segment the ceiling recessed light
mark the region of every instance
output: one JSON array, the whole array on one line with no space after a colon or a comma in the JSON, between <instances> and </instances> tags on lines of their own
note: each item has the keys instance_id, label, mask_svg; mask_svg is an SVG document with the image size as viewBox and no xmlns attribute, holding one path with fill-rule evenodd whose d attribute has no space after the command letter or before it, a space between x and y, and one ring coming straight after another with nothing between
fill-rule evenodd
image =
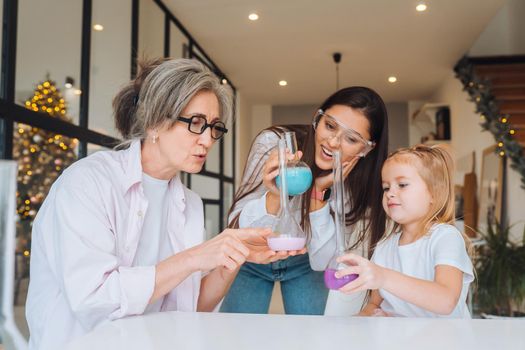
<instances>
[{"instance_id":1,"label":"ceiling recessed light","mask_svg":"<svg viewBox=\"0 0 525 350\"><path fill-rule=\"evenodd\" d=\"M103 31L104 28L103 25L99 24L94 24L93 27L94 30L99 31Z\"/></svg>"},{"instance_id":2,"label":"ceiling recessed light","mask_svg":"<svg viewBox=\"0 0 525 350\"><path fill-rule=\"evenodd\" d=\"M420 3L416 6L416 10L419 12L423 12L427 10L427 5L424 3Z\"/></svg>"},{"instance_id":3,"label":"ceiling recessed light","mask_svg":"<svg viewBox=\"0 0 525 350\"><path fill-rule=\"evenodd\" d=\"M281 80L280 82L279 80L279 85L282 86L286 86L287 85L287 81L283 80Z\"/></svg>"},{"instance_id":4,"label":"ceiling recessed light","mask_svg":"<svg viewBox=\"0 0 525 350\"><path fill-rule=\"evenodd\" d=\"M394 76L390 76L388 79L389 82L391 83L395 83L397 80L398 79Z\"/></svg>"},{"instance_id":5,"label":"ceiling recessed light","mask_svg":"<svg viewBox=\"0 0 525 350\"><path fill-rule=\"evenodd\" d=\"M258 14L254 13L250 13L252 14L249 14L248 18L252 21L255 21L259 19L259 18Z\"/></svg>"}]
</instances>

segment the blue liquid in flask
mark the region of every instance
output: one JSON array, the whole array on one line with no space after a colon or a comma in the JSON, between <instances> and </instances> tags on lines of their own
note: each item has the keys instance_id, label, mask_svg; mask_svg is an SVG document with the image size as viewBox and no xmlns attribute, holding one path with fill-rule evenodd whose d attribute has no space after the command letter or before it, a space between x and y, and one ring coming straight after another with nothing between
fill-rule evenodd
<instances>
[{"instance_id":1,"label":"blue liquid in flask","mask_svg":"<svg viewBox=\"0 0 525 350\"><path fill-rule=\"evenodd\" d=\"M312 174L311 170L307 167L289 167L286 171L286 178L288 190L288 194L293 196L302 194L307 191L310 187L312 183ZM279 189L280 187L280 174L276 178L276 183Z\"/></svg>"}]
</instances>

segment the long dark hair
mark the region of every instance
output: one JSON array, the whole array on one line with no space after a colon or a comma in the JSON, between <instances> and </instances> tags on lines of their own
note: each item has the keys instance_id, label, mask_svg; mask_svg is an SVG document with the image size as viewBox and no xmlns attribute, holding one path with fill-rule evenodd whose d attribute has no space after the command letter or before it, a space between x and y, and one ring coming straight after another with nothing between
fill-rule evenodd
<instances>
[{"instance_id":1,"label":"long dark hair","mask_svg":"<svg viewBox=\"0 0 525 350\"><path fill-rule=\"evenodd\" d=\"M381 179L381 169L388 153L388 120L386 108L382 99L374 90L364 87L349 87L337 91L323 102L319 108L325 111L335 105L343 105L358 111L366 117L369 123L371 139L377 145L365 157L359 160L345 181L345 194L350 202L350 211L345 216L347 226L351 226L362 220L364 224L354 245L347 248L352 249L366 241L368 235L369 241L369 257L377 242L384 236L386 215L382 207L382 201L383 193ZM314 179L331 171L319 169L315 162L315 131L312 125L287 125L283 126L273 126L262 131L266 132L270 131L280 135L286 131L295 131L299 150L303 151L302 160L311 167ZM310 227L309 212L312 187L301 196L301 225L307 234L310 235ZM262 185L262 181L255 182L249 180L238 188L230 212L234 209L236 203ZM258 172L262 171L263 164L259 164L247 178L245 173L242 178L255 179ZM230 227L238 227L238 216L230 223Z\"/></svg>"}]
</instances>

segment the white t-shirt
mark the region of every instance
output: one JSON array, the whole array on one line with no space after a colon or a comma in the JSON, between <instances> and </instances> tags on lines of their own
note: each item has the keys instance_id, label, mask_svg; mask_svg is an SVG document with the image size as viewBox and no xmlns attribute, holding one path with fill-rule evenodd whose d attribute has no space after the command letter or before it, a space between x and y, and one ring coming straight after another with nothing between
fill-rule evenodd
<instances>
[{"instance_id":1,"label":"white t-shirt","mask_svg":"<svg viewBox=\"0 0 525 350\"><path fill-rule=\"evenodd\" d=\"M464 240L461 234L454 226L446 224L437 224L432 227L427 235L410 244L399 245L400 232L393 234L379 243L374 252L372 260L376 264L402 273L409 276L425 280L433 281L435 276L435 266L440 265L454 266L463 272L463 286L458 303L452 313L448 315L439 315L421 308L405 301L384 290L378 289L383 301L380 307L386 312L397 316L414 317L436 317L459 318L470 318L470 314L466 304L469 284L474 280L472 263L467 253Z\"/></svg>"},{"instance_id":2,"label":"white t-shirt","mask_svg":"<svg viewBox=\"0 0 525 350\"><path fill-rule=\"evenodd\" d=\"M148 207L145 214L142 232L132 266L155 266L161 261L173 255L173 249L167 231L167 197L169 180L165 180L157 179L143 173L142 182L144 194L148 201ZM163 297L146 307L145 313L157 312L162 310L162 306L165 298Z\"/></svg>"}]
</instances>

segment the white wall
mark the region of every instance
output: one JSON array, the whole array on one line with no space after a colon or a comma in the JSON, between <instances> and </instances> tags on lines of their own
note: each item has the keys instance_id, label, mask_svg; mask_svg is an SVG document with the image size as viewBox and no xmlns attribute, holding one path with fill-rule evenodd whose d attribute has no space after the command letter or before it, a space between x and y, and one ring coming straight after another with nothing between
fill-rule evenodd
<instances>
[{"instance_id":1,"label":"white wall","mask_svg":"<svg viewBox=\"0 0 525 350\"><path fill-rule=\"evenodd\" d=\"M252 141L252 123L251 121L252 107L249 101L241 91L237 90L236 109L236 118L235 122L236 132L236 188L238 188Z\"/></svg>"},{"instance_id":2,"label":"white wall","mask_svg":"<svg viewBox=\"0 0 525 350\"><path fill-rule=\"evenodd\" d=\"M510 161L508 161L507 172L507 209L509 221L510 224L518 223L513 230L514 237L521 240L525 227L525 189L520 187L521 179L518 172L510 168Z\"/></svg>"},{"instance_id":3,"label":"white wall","mask_svg":"<svg viewBox=\"0 0 525 350\"><path fill-rule=\"evenodd\" d=\"M468 100L468 94L462 90L461 82L451 73L444 83L438 90L431 99L431 102L441 102L449 104L451 116L451 145L454 150L458 164L457 173L458 171L457 181L463 181L463 175L471 170L471 159L472 150L476 152L476 171L479 180L481 165L482 151L495 143L493 136L488 132L483 132L479 124L480 120L480 116L475 113L475 104Z\"/></svg>"},{"instance_id":4,"label":"white wall","mask_svg":"<svg viewBox=\"0 0 525 350\"><path fill-rule=\"evenodd\" d=\"M455 180L456 184L463 184L463 175L471 170L471 155L474 150L476 157L476 171L479 187L481 172L481 163L483 150L490 146L495 144L495 140L490 132L483 132L479 124L480 120L480 116L475 113L475 104L469 101L467 93L462 90L461 82L455 77L452 71L447 79L430 100L432 102L444 102L450 105L451 119L451 145L455 153L457 170ZM523 208L525 204L525 190L520 188L520 178L519 174L508 166L507 169L507 193L508 223L520 223L514 227L513 233L518 239L523 232L525 216L525 212Z\"/></svg>"},{"instance_id":5,"label":"white wall","mask_svg":"<svg viewBox=\"0 0 525 350\"><path fill-rule=\"evenodd\" d=\"M387 113L388 111L389 143L389 153L399 148L406 147L409 145L409 130L408 123L409 119L408 108L408 103L404 102L393 102L389 103L386 103Z\"/></svg>"},{"instance_id":6,"label":"white wall","mask_svg":"<svg viewBox=\"0 0 525 350\"><path fill-rule=\"evenodd\" d=\"M272 121L273 125L301 124L306 124L311 123L315 113L318 109L318 105L288 105L284 106L272 106Z\"/></svg>"},{"instance_id":7,"label":"white wall","mask_svg":"<svg viewBox=\"0 0 525 350\"><path fill-rule=\"evenodd\" d=\"M237 146L236 153L236 186L238 188L248 155L252 142L259 132L272 125L272 105L252 105L248 99L243 95L242 91L237 90L237 95L236 108L237 106L236 117Z\"/></svg>"},{"instance_id":8,"label":"white wall","mask_svg":"<svg viewBox=\"0 0 525 350\"><path fill-rule=\"evenodd\" d=\"M517 55L515 54L525 54L525 1L521 0L507 0L496 16L492 20L487 27L481 34L469 52L469 56Z\"/></svg>"},{"instance_id":9,"label":"white wall","mask_svg":"<svg viewBox=\"0 0 525 350\"><path fill-rule=\"evenodd\" d=\"M425 103L425 101L408 101L408 111L409 125L408 129L409 135L409 145L412 146L417 144L421 142L421 137L425 134L425 130L426 130L430 127L427 122L426 118L419 118L416 120L414 119L414 115Z\"/></svg>"},{"instance_id":10,"label":"white wall","mask_svg":"<svg viewBox=\"0 0 525 350\"><path fill-rule=\"evenodd\" d=\"M255 105L252 107L251 124L251 139L253 140L257 134L266 128L272 125L272 106L267 104L263 105Z\"/></svg>"}]
</instances>

